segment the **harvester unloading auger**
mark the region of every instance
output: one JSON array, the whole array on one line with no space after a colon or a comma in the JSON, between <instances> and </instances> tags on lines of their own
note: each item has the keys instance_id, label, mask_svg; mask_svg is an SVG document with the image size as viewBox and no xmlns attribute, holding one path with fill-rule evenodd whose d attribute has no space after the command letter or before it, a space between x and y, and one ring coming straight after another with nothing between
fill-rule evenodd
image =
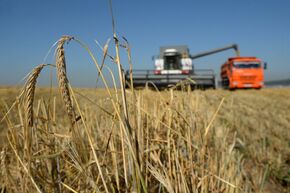
<instances>
[{"instance_id":1,"label":"harvester unloading auger","mask_svg":"<svg viewBox=\"0 0 290 193\"><path fill-rule=\"evenodd\" d=\"M210 69L194 69L193 65L192 60L203 57L213 54L231 49L234 49L237 56L239 56L239 50L237 44L233 44L231 45L192 55L190 55L189 50L187 46L171 46L161 47L159 56L154 58L155 66L155 70L133 70L132 73L133 87L145 87L146 85L150 86L154 85L159 88L164 88L169 87L174 85L183 84L189 85L193 88L216 88L216 79L214 71ZM131 84L130 71L126 71L125 77L126 83L126 87L130 87Z\"/></svg>"}]
</instances>

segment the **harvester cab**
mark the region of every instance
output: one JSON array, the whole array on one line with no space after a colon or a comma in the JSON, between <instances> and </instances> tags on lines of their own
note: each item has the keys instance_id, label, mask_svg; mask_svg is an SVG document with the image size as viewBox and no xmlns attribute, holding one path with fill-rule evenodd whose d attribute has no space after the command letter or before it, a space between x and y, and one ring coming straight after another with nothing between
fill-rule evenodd
<instances>
[{"instance_id":1,"label":"harvester cab","mask_svg":"<svg viewBox=\"0 0 290 193\"><path fill-rule=\"evenodd\" d=\"M131 86L135 87L154 86L159 88L166 87L179 84L190 86L194 88L216 88L217 83L215 74L212 69L194 69L192 60L203 57L230 49L234 49L238 57L239 53L238 46L235 44L231 45L193 55L191 55L187 46L165 46L160 48L160 52L158 56L154 57L154 62L155 70L134 70L131 75L129 70L125 73L126 87L130 87Z\"/></svg>"},{"instance_id":2,"label":"harvester cab","mask_svg":"<svg viewBox=\"0 0 290 193\"><path fill-rule=\"evenodd\" d=\"M161 47L160 50L160 55L156 58L154 60L155 65L155 69L154 74L188 74L192 72L192 60L189 56L189 52L187 47L185 46L169 46L165 47Z\"/></svg>"}]
</instances>

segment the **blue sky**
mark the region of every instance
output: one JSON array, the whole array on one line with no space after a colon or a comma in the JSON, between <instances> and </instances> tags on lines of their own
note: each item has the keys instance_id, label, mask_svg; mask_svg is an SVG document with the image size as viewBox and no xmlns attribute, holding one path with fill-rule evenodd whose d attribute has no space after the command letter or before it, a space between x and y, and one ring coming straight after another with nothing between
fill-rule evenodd
<instances>
[{"instance_id":1,"label":"blue sky","mask_svg":"<svg viewBox=\"0 0 290 193\"><path fill-rule=\"evenodd\" d=\"M269 69L265 72L265 80L283 79L290 78L290 0L245 0L241 1L225 0L216 1L212 0L197 1L191 0L148 0L144 1L132 0L113 0L113 8L118 35L127 37L131 45L134 69L153 69L152 56L158 54L159 46L166 45L178 45L183 44L188 45L192 54L224 46L233 43L238 43L242 56L257 56L268 62ZM42 62L51 45L63 35L72 35L87 43L101 62L101 52L94 41L98 40L103 46L107 39L112 37L112 31L109 5L107 0L18 0L0 0L0 65L1 69L0 78L0 85L15 85L36 65ZM70 80L73 86L94 86L97 72L87 53L74 42L66 46L67 66ZM220 65L229 57L235 54L232 50L195 60L196 69L209 68L214 69L218 75L220 71ZM41 75L40 84L45 85L49 84L49 69ZM126 54L123 49L121 59L125 69L128 68ZM53 51L47 59L46 63L54 63ZM116 72L116 67L108 61L108 65ZM113 43L109 52L114 55Z\"/></svg>"}]
</instances>

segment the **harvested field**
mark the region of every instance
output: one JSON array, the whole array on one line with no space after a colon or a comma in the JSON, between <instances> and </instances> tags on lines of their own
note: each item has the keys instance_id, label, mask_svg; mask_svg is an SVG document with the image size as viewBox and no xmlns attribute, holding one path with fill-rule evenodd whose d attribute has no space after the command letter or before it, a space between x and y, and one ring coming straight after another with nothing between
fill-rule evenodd
<instances>
[{"instance_id":1,"label":"harvested field","mask_svg":"<svg viewBox=\"0 0 290 193\"><path fill-rule=\"evenodd\" d=\"M76 118L75 123L71 125L71 119L57 88L37 88L33 106L34 121L32 126L28 125L26 118L26 108L21 101L15 105L0 125L1 145L1 158L0 189L5 192L194 192L290 192L290 88L228 91L223 90L189 91L166 90L161 92L146 89L134 91L126 90L129 124L124 121L120 90L92 89L73 89L71 98ZM1 120L22 89L3 86L0 90Z\"/></svg>"}]
</instances>

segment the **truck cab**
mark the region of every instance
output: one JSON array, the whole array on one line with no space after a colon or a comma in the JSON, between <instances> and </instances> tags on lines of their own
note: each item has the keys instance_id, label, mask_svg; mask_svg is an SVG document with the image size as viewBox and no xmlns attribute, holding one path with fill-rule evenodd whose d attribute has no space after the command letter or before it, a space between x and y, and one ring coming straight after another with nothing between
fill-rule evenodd
<instances>
[{"instance_id":1,"label":"truck cab","mask_svg":"<svg viewBox=\"0 0 290 193\"><path fill-rule=\"evenodd\" d=\"M264 69L266 66L261 59L254 57L233 57L235 58L230 58L222 65L221 70L221 74L222 86L225 88L233 89L250 88L261 89L264 85Z\"/></svg>"}]
</instances>

